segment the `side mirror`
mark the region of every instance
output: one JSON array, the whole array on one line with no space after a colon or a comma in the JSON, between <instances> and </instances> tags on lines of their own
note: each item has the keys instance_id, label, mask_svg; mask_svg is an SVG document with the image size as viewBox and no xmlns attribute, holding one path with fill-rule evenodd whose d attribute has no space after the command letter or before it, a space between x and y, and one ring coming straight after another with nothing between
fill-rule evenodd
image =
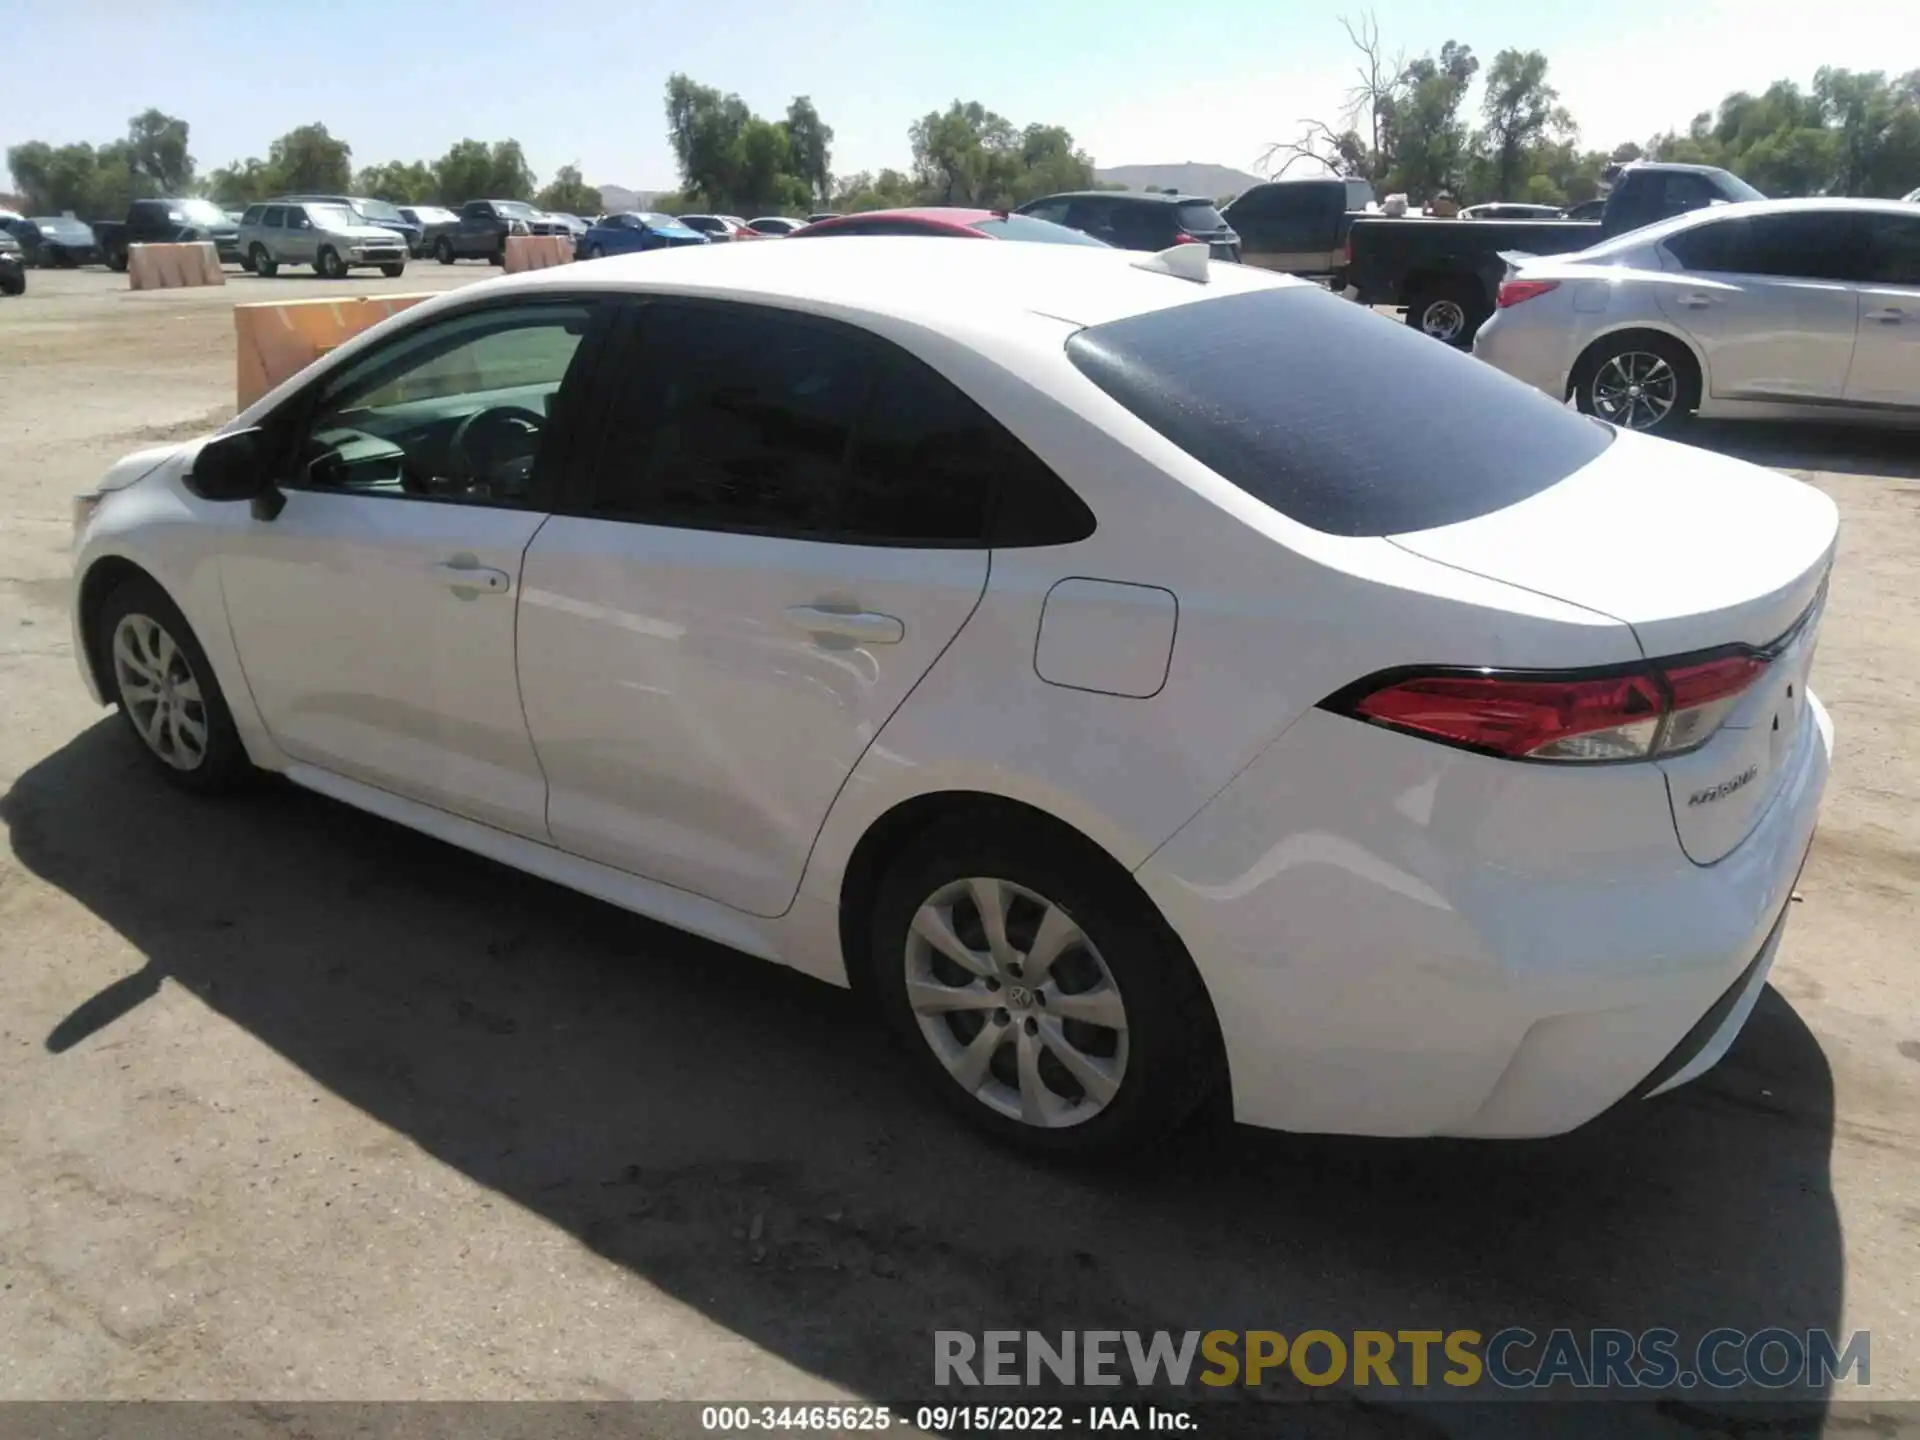
<instances>
[{"instance_id":1,"label":"side mirror","mask_svg":"<svg viewBox=\"0 0 1920 1440\"><path fill-rule=\"evenodd\" d=\"M251 501L257 518L272 519L284 505L284 499L267 474L267 448L259 428L250 428L214 437L201 448L184 480L187 489L201 499L218 502Z\"/></svg>"}]
</instances>

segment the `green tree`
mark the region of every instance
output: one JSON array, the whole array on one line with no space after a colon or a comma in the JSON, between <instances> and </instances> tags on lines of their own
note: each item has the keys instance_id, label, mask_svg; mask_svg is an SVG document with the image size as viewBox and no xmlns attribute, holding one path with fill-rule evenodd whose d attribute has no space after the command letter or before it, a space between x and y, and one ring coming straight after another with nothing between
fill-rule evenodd
<instances>
[{"instance_id":1,"label":"green tree","mask_svg":"<svg viewBox=\"0 0 1920 1440\"><path fill-rule=\"evenodd\" d=\"M315 122L290 131L271 142L266 163L276 189L284 193L343 193L350 188L352 178L351 149L347 142L332 137L324 124Z\"/></svg>"},{"instance_id":2,"label":"green tree","mask_svg":"<svg viewBox=\"0 0 1920 1440\"><path fill-rule=\"evenodd\" d=\"M516 139L490 143L468 138L455 143L433 166L434 186L439 203L456 206L472 199L530 200L534 196L535 178Z\"/></svg>"},{"instance_id":3,"label":"green tree","mask_svg":"<svg viewBox=\"0 0 1920 1440\"><path fill-rule=\"evenodd\" d=\"M167 115L155 108L150 108L129 120L125 157L130 172L150 184L156 194L178 195L190 192L195 176L194 159L188 151L190 125L183 119Z\"/></svg>"},{"instance_id":4,"label":"green tree","mask_svg":"<svg viewBox=\"0 0 1920 1440\"><path fill-rule=\"evenodd\" d=\"M737 187L741 135L752 115L739 95L725 94L677 72L669 78L666 93L668 136L680 173L682 192L693 202L723 208Z\"/></svg>"},{"instance_id":5,"label":"green tree","mask_svg":"<svg viewBox=\"0 0 1920 1440\"><path fill-rule=\"evenodd\" d=\"M206 179L205 187L210 196L224 205L241 207L270 198L282 189L266 162L256 157L215 169Z\"/></svg>"},{"instance_id":6,"label":"green tree","mask_svg":"<svg viewBox=\"0 0 1920 1440\"><path fill-rule=\"evenodd\" d=\"M1458 113L1480 64L1469 47L1448 39L1437 56L1423 56L1408 65L1403 75L1403 86L1392 110L1390 132L1394 160L1384 179L1385 191L1405 193L1423 202L1443 191L1460 191L1469 138L1468 128Z\"/></svg>"},{"instance_id":7,"label":"green tree","mask_svg":"<svg viewBox=\"0 0 1920 1440\"><path fill-rule=\"evenodd\" d=\"M431 167L422 161L405 162L391 161L383 164L366 167L357 172L353 181L354 193L384 200L396 205L429 203L437 194L435 178Z\"/></svg>"},{"instance_id":8,"label":"green tree","mask_svg":"<svg viewBox=\"0 0 1920 1440\"><path fill-rule=\"evenodd\" d=\"M809 96L797 96L790 102L784 123L789 145L789 173L805 183L807 194L802 210L826 201L832 191L831 150L834 132L821 118Z\"/></svg>"},{"instance_id":9,"label":"green tree","mask_svg":"<svg viewBox=\"0 0 1920 1440\"><path fill-rule=\"evenodd\" d=\"M1526 153L1545 139L1551 131L1572 129L1572 122L1557 105L1558 94L1546 81L1548 58L1540 51L1501 50L1488 68L1483 103L1485 126L1480 145L1494 198L1508 198L1527 171Z\"/></svg>"},{"instance_id":10,"label":"green tree","mask_svg":"<svg viewBox=\"0 0 1920 1440\"><path fill-rule=\"evenodd\" d=\"M542 209L591 217L600 214L604 208L600 190L585 184L580 171L575 165L561 166L551 183L536 194L535 203Z\"/></svg>"},{"instance_id":11,"label":"green tree","mask_svg":"<svg viewBox=\"0 0 1920 1440\"><path fill-rule=\"evenodd\" d=\"M913 176L888 168L874 174L868 171L837 178L828 208L845 213L904 207L917 202L918 194Z\"/></svg>"}]
</instances>

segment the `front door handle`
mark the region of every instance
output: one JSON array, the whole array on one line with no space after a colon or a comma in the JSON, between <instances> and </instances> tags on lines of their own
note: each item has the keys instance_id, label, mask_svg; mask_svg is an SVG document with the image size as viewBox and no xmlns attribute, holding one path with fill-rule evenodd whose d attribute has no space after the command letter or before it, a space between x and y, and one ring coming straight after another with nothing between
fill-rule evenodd
<instances>
[{"instance_id":1,"label":"front door handle","mask_svg":"<svg viewBox=\"0 0 1920 1440\"><path fill-rule=\"evenodd\" d=\"M434 576L443 584L457 591L468 590L493 594L505 594L510 586L510 576L504 571L482 566L469 561L455 560L436 564L433 568Z\"/></svg>"},{"instance_id":2,"label":"front door handle","mask_svg":"<svg viewBox=\"0 0 1920 1440\"><path fill-rule=\"evenodd\" d=\"M1905 312L1899 307L1888 307L1881 310L1867 313L1863 318L1880 323L1900 323L1904 318Z\"/></svg>"},{"instance_id":3,"label":"front door handle","mask_svg":"<svg viewBox=\"0 0 1920 1440\"><path fill-rule=\"evenodd\" d=\"M898 618L874 612L832 610L814 606L793 606L784 611L788 622L798 629L814 635L828 635L871 644L897 644L904 638L904 625Z\"/></svg>"},{"instance_id":4,"label":"front door handle","mask_svg":"<svg viewBox=\"0 0 1920 1440\"><path fill-rule=\"evenodd\" d=\"M1678 303L1687 308L1707 308L1714 302L1710 296L1696 292L1680 296Z\"/></svg>"}]
</instances>

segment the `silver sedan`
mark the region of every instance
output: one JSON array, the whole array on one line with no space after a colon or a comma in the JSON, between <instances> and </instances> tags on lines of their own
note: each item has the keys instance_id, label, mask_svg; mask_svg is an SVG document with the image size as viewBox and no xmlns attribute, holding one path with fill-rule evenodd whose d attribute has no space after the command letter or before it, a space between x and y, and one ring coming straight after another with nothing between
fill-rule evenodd
<instances>
[{"instance_id":1,"label":"silver sedan","mask_svg":"<svg viewBox=\"0 0 1920 1440\"><path fill-rule=\"evenodd\" d=\"M1643 228L1568 257L1539 258L1511 255L1495 315L1479 331L1472 348L1479 358L1591 414L1635 430L1666 434L1694 415L1731 418L1920 420L1920 211L1900 201L1810 199L1762 201L1715 206Z\"/></svg>"}]
</instances>

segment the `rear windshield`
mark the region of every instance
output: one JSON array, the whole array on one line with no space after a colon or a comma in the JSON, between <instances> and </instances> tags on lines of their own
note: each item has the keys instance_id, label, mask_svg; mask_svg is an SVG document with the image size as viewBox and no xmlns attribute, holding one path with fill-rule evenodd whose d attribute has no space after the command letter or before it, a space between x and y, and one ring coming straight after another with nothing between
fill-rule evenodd
<instances>
[{"instance_id":1,"label":"rear windshield","mask_svg":"<svg viewBox=\"0 0 1920 1440\"><path fill-rule=\"evenodd\" d=\"M1182 202L1176 206L1177 221L1181 228L1191 233L1197 233L1225 228L1226 222L1213 204L1202 202Z\"/></svg>"},{"instance_id":2,"label":"rear windshield","mask_svg":"<svg viewBox=\"0 0 1920 1440\"><path fill-rule=\"evenodd\" d=\"M1171 442L1280 514L1320 532L1347 536L1389 535L1451 524L1489 514L1547 489L1606 450L1613 432L1483 363L1318 287L1291 286L1192 302L1084 329L1067 341L1068 357L1090 380Z\"/></svg>"},{"instance_id":3,"label":"rear windshield","mask_svg":"<svg viewBox=\"0 0 1920 1440\"><path fill-rule=\"evenodd\" d=\"M1105 242L1083 232L1019 213L979 220L972 227L991 237L1008 240L1111 248Z\"/></svg>"}]
</instances>

